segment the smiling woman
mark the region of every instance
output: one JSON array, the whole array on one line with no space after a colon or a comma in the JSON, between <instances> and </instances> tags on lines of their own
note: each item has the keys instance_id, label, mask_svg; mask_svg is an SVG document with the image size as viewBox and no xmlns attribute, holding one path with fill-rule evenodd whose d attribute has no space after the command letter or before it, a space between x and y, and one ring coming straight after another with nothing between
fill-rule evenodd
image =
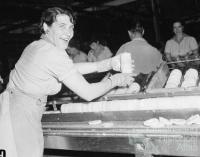
<instances>
[{"instance_id":1,"label":"smiling woman","mask_svg":"<svg viewBox=\"0 0 200 157\"><path fill-rule=\"evenodd\" d=\"M50 9L46 12L44 12L42 17L40 27L41 25L41 32L45 33L44 34L43 37L47 40L54 44L56 46L62 49L66 49L68 47L68 43L73 36L74 34L74 22L72 14L68 11L64 11L58 8L56 8L57 12L59 12L61 13L57 15L52 9ZM51 17L52 15L53 17L53 18ZM52 21L53 19L54 21L54 22ZM67 15L69 16L66 16Z\"/></svg>"},{"instance_id":2,"label":"smiling woman","mask_svg":"<svg viewBox=\"0 0 200 157\"><path fill-rule=\"evenodd\" d=\"M10 74L9 81L7 88L0 96L0 148L6 150L8 157L42 157L44 144L41 123L41 119L46 103L47 96L55 94L60 91L62 83L81 97L86 100L89 101L103 95L111 89L117 86L125 86L129 85L134 81L130 74L123 74L119 73L112 76L108 79L100 82L91 84L86 81L82 75L83 74L106 71L111 69L120 70L117 68L120 63L120 56L116 56L110 59L104 60L99 62L74 64L65 51L71 38L73 37L74 31L74 22L72 14L67 10L59 9L61 8L49 8L43 12L41 20L41 28L42 34L41 39L34 41L27 46Z\"/></svg>"}]
</instances>

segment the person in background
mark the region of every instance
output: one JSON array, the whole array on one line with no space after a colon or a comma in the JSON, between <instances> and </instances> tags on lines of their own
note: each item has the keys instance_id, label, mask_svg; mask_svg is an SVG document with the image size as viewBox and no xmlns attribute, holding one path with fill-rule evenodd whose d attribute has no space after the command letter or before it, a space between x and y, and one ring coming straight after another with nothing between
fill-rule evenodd
<instances>
[{"instance_id":1,"label":"person in background","mask_svg":"<svg viewBox=\"0 0 200 157\"><path fill-rule=\"evenodd\" d=\"M174 36L166 42L164 53L165 53L167 61L169 62L174 61L184 60L197 58L198 56L198 46L197 42L195 38L186 34L183 32L184 30L183 22L182 22L178 20L173 22L173 28ZM179 68L180 67L183 67L187 64L182 63L178 63ZM174 67L177 66L172 64L173 68Z\"/></svg>"},{"instance_id":2,"label":"person in background","mask_svg":"<svg viewBox=\"0 0 200 157\"><path fill-rule=\"evenodd\" d=\"M68 49L67 47L67 51L69 55L75 64L76 63L86 62L88 61L88 57L87 56L84 52L80 50L79 45L80 44L69 44Z\"/></svg>"},{"instance_id":3,"label":"person in background","mask_svg":"<svg viewBox=\"0 0 200 157\"><path fill-rule=\"evenodd\" d=\"M110 49L109 50L108 46L106 46L105 42L98 40L93 41L90 45L90 49L91 48L89 52L88 53L88 61L90 62L94 62L104 60L104 59L111 58L113 54L112 53Z\"/></svg>"},{"instance_id":4,"label":"person in background","mask_svg":"<svg viewBox=\"0 0 200 157\"><path fill-rule=\"evenodd\" d=\"M25 48L21 56L15 65L14 69L11 71L7 88L0 96L0 148L5 149L8 157L42 157L44 145L43 134L41 120L45 105L46 105L47 96L56 94L61 88L62 83L75 93L87 101L90 101L104 94L116 86L122 86L122 87L130 85L133 81L132 75L120 73L114 75L103 81L91 84L86 81L82 75L89 73L106 71L112 69L119 71L119 66L115 66L119 64L120 55L106 60L90 63L80 63L74 64L65 51L74 33L74 21L72 13L68 10L64 10L60 8L54 7L53 8L49 8L42 13L41 22L41 29L42 35L40 39L32 42Z\"/></svg>"},{"instance_id":5,"label":"person in background","mask_svg":"<svg viewBox=\"0 0 200 157\"><path fill-rule=\"evenodd\" d=\"M88 60L88 58L86 54L80 50L78 48L69 46L67 50L67 51L69 55L75 64L76 63L87 62Z\"/></svg>"},{"instance_id":6,"label":"person in background","mask_svg":"<svg viewBox=\"0 0 200 157\"><path fill-rule=\"evenodd\" d=\"M162 56L160 52L154 47L149 44L143 37L144 33L144 29L141 23L140 22L136 22L136 23L132 25L130 29L128 31L129 36L131 40L132 41L127 42L121 46L118 50L116 54L118 55L125 52L131 53L131 56L134 61L135 69L134 67L134 72L136 75L143 74L148 74L157 70L157 69L163 61L162 60Z\"/></svg>"}]
</instances>

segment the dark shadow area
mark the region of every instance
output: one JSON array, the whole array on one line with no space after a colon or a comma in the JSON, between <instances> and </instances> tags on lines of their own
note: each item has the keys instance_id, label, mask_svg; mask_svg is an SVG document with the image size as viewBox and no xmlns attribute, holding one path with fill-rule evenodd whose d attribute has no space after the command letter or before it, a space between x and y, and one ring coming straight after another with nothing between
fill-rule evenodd
<instances>
[{"instance_id":1,"label":"dark shadow area","mask_svg":"<svg viewBox=\"0 0 200 157\"><path fill-rule=\"evenodd\" d=\"M128 154L114 153L96 152L84 151L79 151L63 150L47 149L45 149L44 154L45 155L51 155L64 156L79 157L133 157L136 155L132 154Z\"/></svg>"}]
</instances>

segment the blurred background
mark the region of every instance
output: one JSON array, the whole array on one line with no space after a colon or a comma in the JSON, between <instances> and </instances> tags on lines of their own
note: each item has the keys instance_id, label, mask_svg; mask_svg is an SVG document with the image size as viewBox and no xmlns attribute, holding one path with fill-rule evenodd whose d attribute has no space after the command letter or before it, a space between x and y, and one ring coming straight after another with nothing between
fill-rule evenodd
<instances>
[{"instance_id":1,"label":"blurred background","mask_svg":"<svg viewBox=\"0 0 200 157\"><path fill-rule=\"evenodd\" d=\"M113 53L114 55L118 49L124 42L129 41L127 30L129 25L133 21L139 20L143 22L145 29L145 39L150 43L162 51L163 48L167 40L173 36L172 27L172 21L177 18L183 20L185 23L185 32L190 35L195 37L199 43L200 37L200 0L1 0L0 5L0 13L1 17L0 24L0 72L2 77L5 78L13 67L26 45L32 41L40 37L40 33L38 27L42 10L47 8L56 6L64 8L70 8L75 12L76 20L74 40L78 41L81 50L87 53L89 49L89 43L94 37L98 38L102 38L106 40L107 44Z\"/></svg>"}]
</instances>

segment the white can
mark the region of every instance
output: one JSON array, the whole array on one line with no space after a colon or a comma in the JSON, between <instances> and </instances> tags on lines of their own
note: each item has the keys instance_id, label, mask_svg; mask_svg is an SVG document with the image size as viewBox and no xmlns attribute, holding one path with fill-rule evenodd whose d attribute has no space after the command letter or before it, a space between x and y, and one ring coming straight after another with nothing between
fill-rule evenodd
<instances>
[{"instance_id":1,"label":"white can","mask_svg":"<svg viewBox=\"0 0 200 157\"><path fill-rule=\"evenodd\" d=\"M122 53L120 57L121 62L120 66L121 64L121 72L124 73L133 73L132 64L131 54L127 52L123 52L125 53Z\"/></svg>"}]
</instances>

